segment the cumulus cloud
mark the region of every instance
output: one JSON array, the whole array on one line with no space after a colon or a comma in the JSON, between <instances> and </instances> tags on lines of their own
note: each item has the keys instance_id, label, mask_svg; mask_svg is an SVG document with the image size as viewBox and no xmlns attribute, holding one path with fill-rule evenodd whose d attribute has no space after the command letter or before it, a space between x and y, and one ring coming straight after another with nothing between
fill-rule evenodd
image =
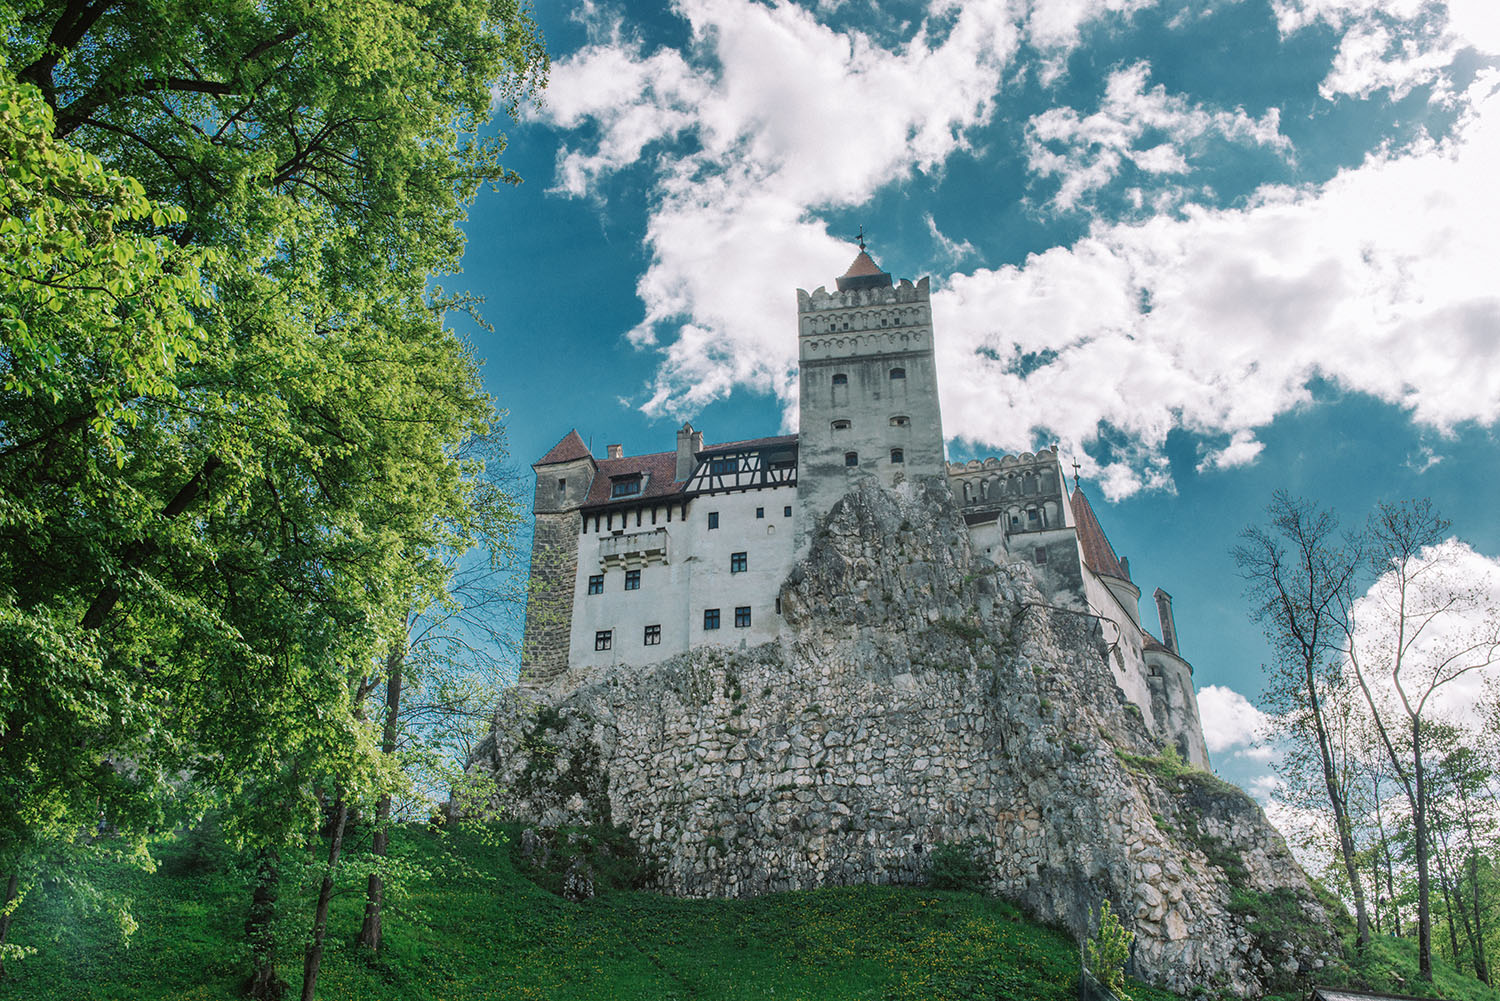
<instances>
[{"instance_id":1,"label":"cumulus cloud","mask_svg":"<svg viewBox=\"0 0 1500 1001\"><path fill-rule=\"evenodd\" d=\"M1262 188L1247 206L1225 209L1193 208L1137 224L1098 224L1082 241L1028 258L1022 265L953 276L935 302L945 425L968 441L1005 449L1031 448L1040 429L1082 457L1111 498L1146 487L1171 487L1162 446L1174 427L1230 440L1206 462L1218 469L1252 459L1259 447L1253 431L1310 397L1308 386L1317 377L1404 407L1421 424L1445 433L1466 420L1490 424L1500 418L1500 305L1489 262L1500 258L1500 196L1491 180L1500 165L1500 74L1482 74L1465 95L1467 109L1448 137L1399 152L1381 151L1317 188ZM1018 364L1045 351L1043 366ZM1119 439L1107 456L1096 446Z\"/></svg>"},{"instance_id":2,"label":"cumulus cloud","mask_svg":"<svg viewBox=\"0 0 1500 1001\"><path fill-rule=\"evenodd\" d=\"M1043 177L1057 177L1060 186L1050 201L1057 209L1072 209L1115 179L1127 165L1147 174L1187 174L1191 169L1188 157L1209 149L1210 140L1265 146L1289 153L1290 143L1279 131L1279 109L1271 108L1257 119L1240 110L1209 110L1178 95L1169 94L1162 85L1148 87L1149 63L1141 61L1110 74L1098 111L1085 115L1072 108L1054 108L1031 118L1026 128L1028 169Z\"/></svg>"},{"instance_id":3,"label":"cumulus cloud","mask_svg":"<svg viewBox=\"0 0 1500 1001\"><path fill-rule=\"evenodd\" d=\"M1226 686L1211 685L1199 690L1197 697L1206 744L1211 754L1248 750L1269 735L1268 717L1242 694Z\"/></svg>"}]
</instances>

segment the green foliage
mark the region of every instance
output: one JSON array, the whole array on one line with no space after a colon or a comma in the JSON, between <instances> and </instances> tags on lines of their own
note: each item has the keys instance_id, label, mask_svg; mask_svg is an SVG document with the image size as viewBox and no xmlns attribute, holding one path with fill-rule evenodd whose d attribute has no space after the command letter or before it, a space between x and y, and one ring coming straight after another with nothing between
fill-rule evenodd
<instances>
[{"instance_id":1,"label":"green foliage","mask_svg":"<svg viewBox=\"0 0 1500 1001\"><path fill-rule=\"evenodd\" d=\"M972 646L986 639L986 635L983 629L975 624L947 617L941 617L933 624L933 628L949 634Z\"/></svg>"},{"instance_id":2,"label":"green foliage","mask_svg":"<svg viewBox=\"0 0 1500 1001\"><path fill-rule=\"evenodd\" d=\"M925 883L934 889L973 892L985 892L995 872L991 858L992 846L980 838L969 838L959 841L945 842L932 846L928 854L925 870Z\"/></svg>"},{"instance_id":3,"label":"green foliage","mask_svg":"<svg viewBox=\"0 0 1500 1001\"><path fill-rule=\"evenodd\" d=\"M568 827L534 832L535 839L522 838L519 829L510 829L508 839L512 848L513 865L538 886L554 894L562 894L565 876L577 866L583 866L592 877L596 891L639 889L648 885L656 876L656 867L645 858L623 825L595 824L585 827Z\"/></svg>"},{"instance_id":4,"label":"green foliage","mask_svg":"<svg viewBox=\"0 0 1500 1001\"><path fill-rule=\"evenodd\" d=\"M447 1001L595 1001L601 997L625 1001L763 1001L778 997L827 1001L969 1001L978 997L1062 1001L1076 997L1078 950L1069 936L1030 922L1009 903L976 895L884 886L847 887L728 900L685 900L639 891L611 892L577 905L535 886L513 863L518 837L513 827L509 845L494 847L465 834L413 827L396 830L392 849L432 875L416 880L377 957L348 945L363 906L356 872L343 875L335 898L319 997L416 1001L440 997ZM118 891L135 898L142 926L126 949L96 921L82 923L80 937L14 968L9 981L0 981L0 1001L230 1001L238 996L237 938L241 933L243 885L233 873L146 874L125 868L117 871ZM1132 985L1135 1001L1172 1001L1169 993ZM290 910L305 906L307 889L290 887L285 901ZM306 928L282 927L284 948L295 948ZM38 931L38 922L25 913L17 931ZM169 864L176 847L162 851Z\"/></svg>"},{"instance_id":5,"label":"green foliage","mask_svg":"<svg viewBox=\"0 0 1500 1001\"><path fill-rule=\"evenodd\" d=\"M1134 933L1126 930L1112 909L1109 900L1105 898L1100 905L1098 912L1098 930L1087 941L1086 963L1089 970L1114 993L1125 1001L1130 1001L1130 996L1124 993L1125 977L1125 965L1129 959Z\"/></svg>"}]
</instances>

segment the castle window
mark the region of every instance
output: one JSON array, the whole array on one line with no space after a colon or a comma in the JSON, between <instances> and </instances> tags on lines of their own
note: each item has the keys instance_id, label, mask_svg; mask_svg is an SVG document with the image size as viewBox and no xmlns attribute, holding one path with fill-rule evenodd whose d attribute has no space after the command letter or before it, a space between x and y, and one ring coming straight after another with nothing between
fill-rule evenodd
<instances>
[{"instance_id":1,"label":"castle window","mask_svg":"<svg viewBox=\"0 0 1500 1001\"><path fill-rule=\"evenodd\" d=\"M836 386L847 385L848 383L848 378L847 374L839 373L832 376L832 385Z\"/></svg>"},{"instance_id":2,"label":"castle window","mask_svg":"<svg viewBox=\"0 0 1500 1001\"><path fill-rule=\"evenodd\" d=\"M845 419L836 420L831 423L831 430L838 431L850 430L852 427L852 421Z\"/></svg>"},{"instance_id":3,"label":"castle window","mask_svg":"<svg viewBox=\"0 0 1500 1001\"><path fill-rule=\"evenodd\" d=\"M716 630L720 628L720 609L715 608L713 609L704 609L703 626L704 630Z\"/></svg>"},{"instance_id":4,"label":"castle window","mask_svg":"<svg viewBox=\"0 0 1500 1001\"><path fill-rule=\"evenodd\" d=\"M741 573L747 571L747 552L738 552L731 555L731 573Z\"/></svg>"},{"instance_id":5,"label":"castle window","mask_svg":"<svg viewBox=\"0 0 1500 1001\"><path fill-rule=\"evenodd\" d=\"M904 367L895 367L890 370L889 377L891 380L906 379L906 374Z\"/></svg>"},{"instance_id":6,"label":"castle window","mask_svg":"<svg viewBox=\"0 0 1500 1001\"><path fill-rule=\"evenodd\" d=\"M566 478L559 478L557 481L557 491L560 497L566 493Z\"/></svg>"},{"instance_id":7,"label":"castle window","mask_svg":"<svg viewBox=\"0 0 1500 1001\"><path fill-rule=\"evenodd\" d=\"M736 473L740 470L740 459L736 457L713 459L710 463L710 473L713 475L720 475Z\"/></svg>"},{"instance_id":8,"label":"castle window","mask_svg":"<svg viewBox=\"0 0 1500 1001\"><path fill-rule=\"evenodd\" d=\"M892 464L904 464L904 451L900 448L893 448L890 452L890 460Z\"/></svg>"},{"instance_id":9,"label":"castle window","mask_svg":"<svg viewBox=\"0 0 1500 1001\"><path fill-rule=\"evenodd\" d=\"M852 452L846 452L844 457L846 467L854 467L859 465L857 452L850 451Z\"/></svg>"},{"instance_id":10,"label":"castle window","mask_svg":"<svg viewBox=\"0 0 1500 1001\"><path fill-rule=\"evenodd\" d=\"M588 577L588 595L602 594L604 587L604 574L595 574Z\"/></svg>"},{"instance_id":11,"label":"castle window","mask_svg":"<svg viewBox=\"0 0 1500 1001\"><path fill-rule=\"evenodd\" d=\"M1010 514L1010 525L1017 528L1020 524L1020 520L1019 515L1015 514Z\"/></svg>"},{"instance_id":12,"label":"castle window","mask_svg":"<svg viewBox=\"0 0 1500 1001\"><path fill-rule=\"evenodd\" d=\"M735 627L742 628L751 626L751 606L738 606L735 611Z\"/></svg>"},{"instance_id":13,"label":"castle window","mask_svg":"<svg viewBox=\"0 0 1500 1001\"><path fill-rule=\"evenodd\" d=\"M758 519L763 519L765 516L765 511L764 507L757 507L755 517Z\"/></svg>"},{"instance_id":14,"label":"castle window","mask_svg":"<svg viewBox=\"0 0 1500 1001\"><path fill-rule=\"evenodd\" d=\"M640 475L617 479L612 482L611 497L621 497L634 495L640 493L642 483Z\"/></svg>"},{"instance_id":15,"label":"castle window","mask_svg":"<svg viewBox=\"0 0 1500 1001\"><path fill-rule=\"evenodd\" d=\"M897 427L906 427L910 425L910 417L901 415L891 417L889 422L890 426Z\"/></svg>"},{"instance_id":16,"label":"castle window","mask_svg":"<svg viewBox=\"0 0 1500 1001\"><path fill-rule=\"evenodd\" d=\"M1040 514L1038 510L1034 508L1027 510L1028 522L1032 524L1039 524L1040 520Z\"/></svg>"},{"instance_id":17,"label":"castle window","mask_svg":"<svg viewBox=\"0 0 1500 1001\"><path fill-rule=\"evenodd\" d=\"M612 645L612 630L596 631L595 638L595 651L601 651L611 650Z\"/></svg>"},{"instance_id":18,"label":"castle window","mask_svg":"<svg viewBox=\"0 0 1500 1001\"><path fill-rule=\"evenodd\" d=\"M708 512L708 529L713 530L719 527L719 512Z\"/></svg>"},{"instance_id":19,"label":"castle window","mask_svg":"<svg viewBox=\"0 0 1500 1001\"><path fill-rule=\"evenodd\" d=\"M780 615L782 611L781 604L781 598L777 597L775 600L775 610L776 614Z\"/></svg>"},{"instance_id":20,"label":"castle window","mask_svg":"<svg viewBox=\"0 0 1500 1001\"><path fill-rule=\"evenodd\" d=\"M1047 564L1047 550L1043 547L1037 547L1034 551L1034 562L1039 565Z\"/></svg>"},{"instance_id":21,"label":"castle window","mask_svg":"<svg viewBox=\"0 0 1500 1001\"><path fill-rule=\"evenodd\" d=\"M644 627L644 632L643 645L660 645L661 639L661 626L658 624L654 625L648 625Z\"/></svg>"},{"instance_id":22,"label":"castle window","mask_svg":"<svg viewBox=\"0 0 1500 1001\"><path fill-rule=\"evenodd\" d=\"M784 507L784 517L792 517L792 506L788 505Z\"/></svg>"},{"instance_id":23,"label":"castle window","mask_svg":"<svg viewBox=\"0 0 1500 1001\"><path fill-rule=\"evenodd\" d=\"M626 590L639 590L641 585L641 571L638 569L626 570L624 588Z\"/></svg>"}]
</instances>

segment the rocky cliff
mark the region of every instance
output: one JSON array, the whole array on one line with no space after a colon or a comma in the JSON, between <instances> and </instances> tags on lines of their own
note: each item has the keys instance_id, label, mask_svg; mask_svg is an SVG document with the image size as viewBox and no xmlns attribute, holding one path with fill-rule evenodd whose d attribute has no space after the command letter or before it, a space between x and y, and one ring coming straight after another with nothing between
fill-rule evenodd
<instances>
[{"instance_id":1,"label":"rocky cliff","mask_svg":"<svg viewBox=\"0 0 1500 1001\"><path fill-rule=\"evenodd\" d=\"M537 702L519 695L498 713L495 733L473 760L500 777L506 813L542 827L623 823L656 867L658 888L680 895L742 895L831 884L918 881L932 845L979 838L994 863L994 889L1046 920L1081 932L1104 897L1136 932L1133 960L1139 976L1170 988L1221 987L1248 997L1317 968L1337 949L1324 907L1275 830L1245 793L1162 754L1111 678L1099 629L1088 615L1046 606L1024 565L998 566L975 554L946 482L937 479L903 483L894 491L863 484L833 509L780 594L786 628L779 642L741 649L705 648L648 668L622 667L563 679Z\"/></svg>"}]
</instances>

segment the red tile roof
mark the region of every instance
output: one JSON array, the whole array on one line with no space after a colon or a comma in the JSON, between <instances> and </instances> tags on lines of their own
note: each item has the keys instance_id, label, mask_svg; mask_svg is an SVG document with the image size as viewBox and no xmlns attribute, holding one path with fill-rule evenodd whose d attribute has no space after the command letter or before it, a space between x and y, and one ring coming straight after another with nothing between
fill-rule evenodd
<instances>
[{"instance_id":1,"label":"red tile roof","mask_svg":"<svg viewBox=\"0 0 1500 1001\"><path fill-rule=\"evenodd\" d=\"M681 484L674 481L676 466L676 451L610 459L596 460L598 471L595 476L589 493L583 504L585 508L602 506L614 503L633 503L646 499L670 497L681 493ZM641 475L647 478L640 493L617 498L611 496L613 480L630 475Z\"/></svg>"},{"instance_id":2,"label":"red tile roof","mask_svg":"<svg viewBox=\"0 0 1500 1001\"><path fill-rule=\"evenodd\" d=\"M582 507L591 508L678 497L682 494L686 481L675 481L676 451L610 459L596 460L598 471ZM796 444L798 436L793 434L709 445L699 450L699 455L744 449ZM641 475L647 478L640 493L617 497L611 496L613 480L632 475Z\"/></svg>"},{"instance_id":3,"label":"red tile roof","mask_svg":"<svg viewBox=\"0 0 1500 1001\"><path fill-rule=\"evenodd\" d=\"M849 278L867 276L874 276L884 274L866 251L861 250L842 277Z\"/></svg>"},{"instance_id":4,"label":"red tile roof","mask_svg":"<svg viewBox=\"0 0 1500 1001\"><path fill-rule=\"evenodd\" d=\"M1086 564L1096 573L1129 581L1129 576L1116 555L1086 497L1079 488L1072 492L1071 503L1077 534Z\"/></svg>"},{"instance_id":5,"label":"red tile roof","mask_svg":"<svg viewBox=\"0 0 1500 1001\"><path fill-rule=\"evenodd\" d=\"M566 435L534 465L544 465L567 462L590 456L589 450L575 428Z\"/></svg>"}]
</instances>

